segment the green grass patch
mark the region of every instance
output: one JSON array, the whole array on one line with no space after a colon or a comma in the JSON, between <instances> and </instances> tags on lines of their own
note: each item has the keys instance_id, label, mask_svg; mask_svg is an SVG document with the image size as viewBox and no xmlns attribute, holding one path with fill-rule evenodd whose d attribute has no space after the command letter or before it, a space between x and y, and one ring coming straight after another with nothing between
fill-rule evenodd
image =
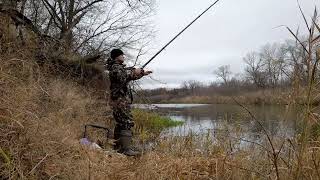
<instances>
[{"instance_id":1,"label":"green grass patch","mask_svg":"<svg viewBox=\"0 0 320 180\"><path fill-rule=\"evenodd\" d=\"M136 124L135 129L137 131L141 134L145 134L145 136L149 136L150 134L155 135L159 134L160 132L166 128L171 127L178 126L183 124L183 122L173 120L167 117L160 116L159 114L153 112L149 112L144 110L139 109L135 109L132 111L134 118L134 120Z\"/></svg>"}]
</instances>

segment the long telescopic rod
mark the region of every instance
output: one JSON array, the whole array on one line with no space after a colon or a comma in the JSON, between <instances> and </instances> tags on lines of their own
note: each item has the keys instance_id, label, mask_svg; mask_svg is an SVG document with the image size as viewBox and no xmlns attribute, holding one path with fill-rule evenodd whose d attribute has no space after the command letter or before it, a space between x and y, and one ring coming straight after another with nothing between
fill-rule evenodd
<instances>
[{"instance_id":1,"label":"long telescopic rod","mask_svg":"<svg viewBox=\"0 0 320 180\"><path fill-rule=\"evenodd\" d=\"M171 40L161 49L148 61L142 66L142 70L144 68L156 57L168 46L179 36L187 29L196 21L204 14L210 9L217 3L221 0L217 0L211 5L203 12L189 24L181 31Z\"/></svg>"}]
</instances>

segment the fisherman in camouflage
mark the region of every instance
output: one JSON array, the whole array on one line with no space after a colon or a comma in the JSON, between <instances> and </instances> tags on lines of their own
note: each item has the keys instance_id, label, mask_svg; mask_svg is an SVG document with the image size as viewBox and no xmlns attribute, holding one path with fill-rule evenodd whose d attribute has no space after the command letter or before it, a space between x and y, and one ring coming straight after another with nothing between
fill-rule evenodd
<instances>
[{"instance_id":1,"label":"fisherman in camouflage","mask_svg":"<svg viewBox=\"0 0 320 180\"><path fill-rule=\"evenodd\" d=\"M141 154L133 149L132 148L132 131L131 129L134 125L133 117L132 117L130 105L132 102L132 97L131 90L129 86L129 82L134 80L138 80L144 76L149 75L153 71L145 71L140 68L126 68L126 65L122 63L124 63L124 53L119 49L113 49L111 52L111 59L108 60L107 65L107 69L109 72L110 86L111 100L111 104L113 111L113 116L116 122L114 133L115 144L114 148L119 152L129 156L135 156Z\"/></svg>"}]
</instances>

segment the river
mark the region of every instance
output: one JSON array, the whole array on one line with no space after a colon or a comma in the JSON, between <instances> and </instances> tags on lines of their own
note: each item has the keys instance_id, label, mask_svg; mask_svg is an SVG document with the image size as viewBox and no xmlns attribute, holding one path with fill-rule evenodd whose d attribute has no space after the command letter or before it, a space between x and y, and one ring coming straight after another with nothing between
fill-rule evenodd
<instances>
[{"instance_id":1,"label":"river","mask_svg":"<svg viewBox=\"0 0 320 180\"><path fill-rule=\"evenodd\" d=\"M227 136L235 136L239 137L239 132L241 132L241 137L251 141L258 141L264 133L265 134L264 130L272 137L289 138L294 136L299 130L299 124L302 114L297 107L293 108L288 106L273 105L255 106L256 105L247 106L247 108L254 117L254 118L243 108L237 105L223 104L154 104L148 105L144 104L135 105L136 108L148 109L177 121L184 121L183 125L166 129L161 134L162 137L173 136L186 136L191 133L194 134L204 134L208 132L220 132L222 131L227 132Z\"/></svg>"}]
</instances>

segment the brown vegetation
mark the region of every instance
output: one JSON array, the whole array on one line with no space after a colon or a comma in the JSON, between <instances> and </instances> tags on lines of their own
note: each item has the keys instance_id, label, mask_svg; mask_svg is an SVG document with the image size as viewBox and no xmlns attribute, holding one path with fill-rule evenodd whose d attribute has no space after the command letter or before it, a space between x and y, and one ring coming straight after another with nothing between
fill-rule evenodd
<instances>
[{"instance_id":1,"label":"brown vegetation","mask_svg":"<svg viewBox=\"0 0 320 180\"><path fill-rule=\"evenodd\" d=\"M80 76L72 70L66 68L68 63L58 64L53 61L39 63L37 38L31 38L23 41L29 46L23 45L21 41L12 30L12 19L1 16L0 35L0 156L0 179L320 179L320 152L319 135L312 133L314 129L319 129L319 117L315 112L311 102L318 97L319 82L315 77L319 58L318 52L309 51L307 61L310 65L310 76L308 76L308 89L304 93L306 105L303 111L302 130L293 138L271 138L269 134L260 123L265 141L260 143L245 141L250 144L242 149L240 145L245 140L240 138L242 131L238 129L222 129L227 132L233 132L238 137L225 136L225 133L213 132L198 136L191 133L185 137L162 138L155 141L152 151L146 151L140 158L131 158L115 153L107 146L102 150L94 150L80 145L79 140L82 136L84 123L92 123L112 127L109 108L102 92L91 86L87 85L94 81L91 76ZM253 115L243 106L247 113L252 119L257 121ZM317 56L315 62L311 57L315 52ZM309 41L310 50L314 48L314 44Z\"/></svg>"},{"instance_id":2,"label":"brown vegetation","mask_svg":"<svg viewBox=\"0 0 320 180\"><path fill-rule=\"evenodd\" d=\"M244 141L215 133L209 133L202 136L190 135L186 137L175 137L156 140L156 145L152 151L146 152L139 158L129 158L114 152L107 147L104 151L100 150L92 150L80 145L79 141L81 137L84 124L89 123L112 126L110 119L105 114L108 110L106 104L93 94L94 90L74 82L74 79L58 78L33 62L32 55L22 48L18 52L1 55L1 125L0 158L1 178L22 179L231 179L254 179L267 178L274 179L278 176L275 167L277 167L279 179L294 179L294 174L299 165L301 169L301 179L319 178L319 141L315 139L307 144L303 163L298 165L299 150L301 139L297 138L285 140L281 139L272 139L272 146L266 142L260 145L253 144L244 149L238 148L239 143Z\"/></svg>"}]
</instances>

